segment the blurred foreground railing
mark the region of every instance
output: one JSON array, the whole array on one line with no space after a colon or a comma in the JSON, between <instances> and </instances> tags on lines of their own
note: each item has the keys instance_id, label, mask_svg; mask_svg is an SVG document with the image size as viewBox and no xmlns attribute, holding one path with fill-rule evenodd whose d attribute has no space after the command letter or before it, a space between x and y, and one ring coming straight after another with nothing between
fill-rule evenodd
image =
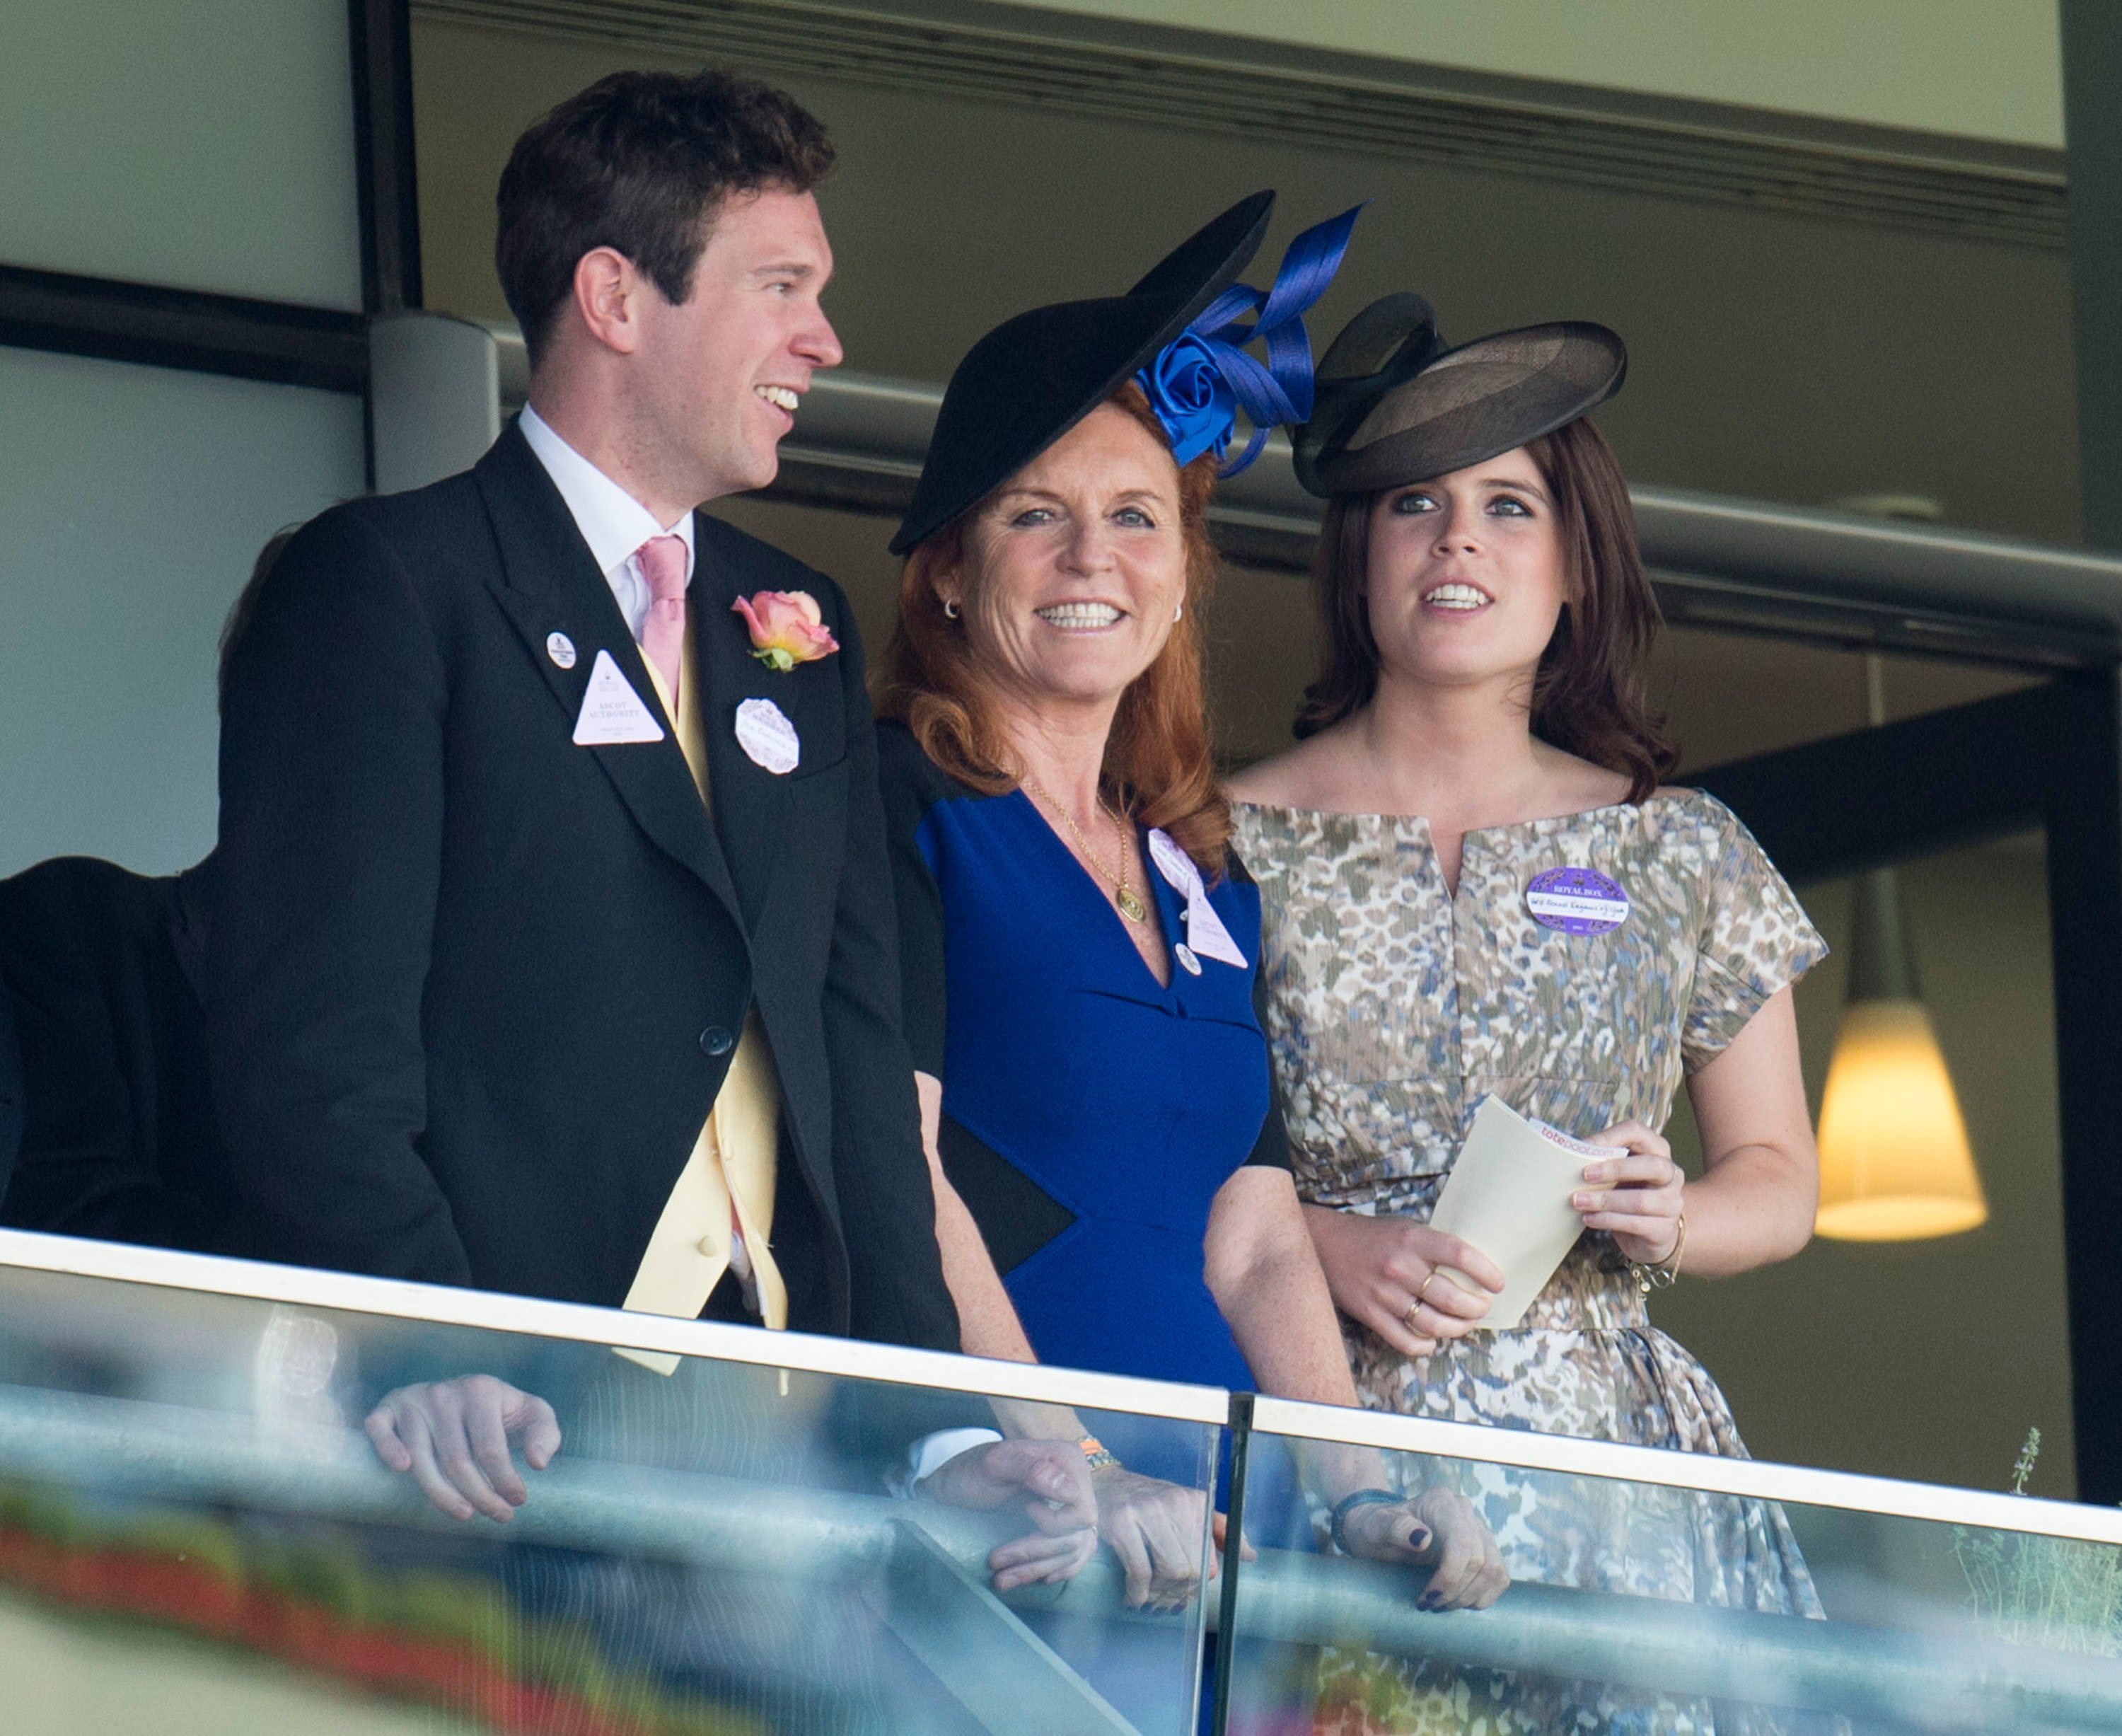
<instances>
[{"instance_id":1,"label":"blurred foreground railing","mask_svg":"<svg viewBox=\"0 0 2122 1736\"><path fill-rule=\"evenodd\" d=\"M1240 1619L1249 1639L1348 1645L1442 1663L1823 1712L1935 1731L2122 1730L2122 1664L1979 1640L1962 1632L1935 1635L1534 1585L1516 1585L1493 1610L1435 1614L1416 1610L1407 1574L1344 1559L1265 1550L1241 1568ZM1074 1583L996 1600L984 1588L984 1556L1002 1534L993 1519L933 1505L567 1459L541 1472L507 1530L511 1540L811 1579L863 1579L892 1570L894 1627L993 1729L1124 1730L1119 1718L1004 1608L1065 1604L1088 1613L1120 1617L1119 1571L1104 1553ZM409 1484L378 1466L362 1439L339 1428L263 1425L243 1416L138 1401L0 1387L0 1476L175 1504L227 1504L319 1518L462 1534L465 1528L430 1509ZM1026 1693L1027 1667L1045 1678L1042 1693Z\"/></svg>"}]
</instances>

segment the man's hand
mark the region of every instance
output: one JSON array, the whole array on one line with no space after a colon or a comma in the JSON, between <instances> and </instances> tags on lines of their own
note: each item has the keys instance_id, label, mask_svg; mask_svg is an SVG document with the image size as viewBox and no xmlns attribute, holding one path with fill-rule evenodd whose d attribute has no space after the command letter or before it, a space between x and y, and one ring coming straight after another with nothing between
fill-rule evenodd
<instances>
[{"instance_id":1,"label":"man's hand","mask_svg":"<svg viewBox=\"0 0 2122 1736\"><path fill-rule=\"evenodd\" d=\"M1125 1604L1166 1611L1184 1607L1199 1592L1201 1575L1201 1523L1209 1499L1206 1492L1114 1467L1096 1473L1100 1533L1117 1556L1126 1578ZM1207 1569L1211 1579L1219 1572L1221 1553L1227 1546L1227 1515L1215 1513L1211 1520L1213 1545ZM1252 1560L1255 1551L1241 1539L1241 1558Z\"/></svg>"},{"instance_id":2,"label":"man's hand","mask_svg":"<svg viewBox=\"0 0 2122 1736\"><path fill-rule=\"evenodd\" d=\"M511 1457L511 1439L520 1437L524 1458L533 1469L545 1469L561 1446L561 1432L551 1405L491 1375L478 1374L397 1388L381 1399L363 1424L377 1457L394 1472L410 1473L432 1506L451 1518L468 1521L478 1513L505 1524L528 1493Z\"/></svg>"},{"instance_id":3,"label":"man's hand","mask_svg":"<svg viewBox=\"0 0 2122 1736\"><path fill-rule=\"evenodd\" d=\"M996 1591L1007 1591L1028 1584L1063 1582L1075 1576L1095 1554L1098 1542L1098 1507L1087 1463L1073 1442L1021 1439L986 1443L954 1456L918 1485L919 1493L943 1504L987 1512L1026 1496L1025 1509L1036 1529L1033 1533L998 1546L987 1559Z\"/></svg>"}]
</instances>

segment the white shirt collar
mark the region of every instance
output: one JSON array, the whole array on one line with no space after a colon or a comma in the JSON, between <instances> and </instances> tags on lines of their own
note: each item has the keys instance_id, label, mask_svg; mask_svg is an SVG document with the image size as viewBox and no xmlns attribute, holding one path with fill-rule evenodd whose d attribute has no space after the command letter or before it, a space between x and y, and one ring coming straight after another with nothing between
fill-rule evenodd
<instances>
[{"instance_id":1,"label":"white shirt collar","mask_svg":"<svg viewBox=\"0 0 2122 1736\"><path fill-rule=\"evenodd\" d=\"M694 518L689 511L671 526L660 526L645 507L566 442L527 404L520 413L519 424L525 438L558 489L638 641L642 632L650 599L647 583L633 555L643 542L659 535L678 535L686 545L688 583L694 569Z\"/></svg>"}]
</instances>

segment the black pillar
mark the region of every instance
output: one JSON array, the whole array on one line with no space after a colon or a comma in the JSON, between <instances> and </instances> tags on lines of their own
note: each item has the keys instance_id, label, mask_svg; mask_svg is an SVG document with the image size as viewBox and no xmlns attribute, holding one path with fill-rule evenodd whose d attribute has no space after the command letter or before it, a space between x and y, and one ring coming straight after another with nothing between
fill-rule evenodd
<instances>
[{"instance_id":1,"label":"black pillar","mask_svg":"<svg viewBox=\"0 0 2122 1736\"><path fill-rule=\"evenodd\" d=\"M412 95L409 0L348 0L364 306L371 315L420 307L423 302Z\"/></svg>"},{"instance_id":2,"label":"black pillar","mask_svg":"<svg viewBox=\"0 0 2122 1736\"><path fill-rule=\"evenodd\" d=\"M2066 711L2051 744L2047 834L2065 1252L2078 1499L2107 1506L2122 1500L2122 1103L2115 1088L2122 1077L2122 687L2112 672L2058 683Z\"/></svg>"},{"instance_id":3,"label":"black pillar","mask_svg":"<svg viewBox=\"0 0 2122 1736\"><path fill-rule=\"evenodd\" d=\"M2115 0L2059 0L2067 143L2069 222L2083 535L2088 545L2122 550L2122 6Z\"/></svg>"},{"instance_id":4,"label":"black pillar","mask_svg":"<svg viewBox=\"0 0 2122 1736\"><path fill-rule=\"evenodd\" d=\"M2104 1504L2122 1500L2122 1261L2115 1252L2122 1212L2115 1084L2122 1072L2122 708L2113 675L2071 684L2072 722L2050 751L2075 770L2049 808L2050 878L2054 959L2067 1257L2080 1498ZM2066 131L2082 531L2087 545L2122 550L2122 4L2115 0L2059 0Z\"/></svg>"}]
</instances>

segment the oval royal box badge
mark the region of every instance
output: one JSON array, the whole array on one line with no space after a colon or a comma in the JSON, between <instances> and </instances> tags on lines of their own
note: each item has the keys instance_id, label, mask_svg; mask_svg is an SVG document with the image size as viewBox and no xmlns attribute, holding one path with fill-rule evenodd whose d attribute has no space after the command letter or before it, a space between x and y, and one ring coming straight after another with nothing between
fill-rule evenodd
<instances>
[{"instance_id":1,"label":"oval royal box badge","mask_svg":"<svg viewBox=\"0 0 2122 1736\"><path fill-rule=\"evenodd\" d=\"M1568 934L1579 936L1607 933L1622 925L1629 915L1629 901L1623 888L1615 881L1592 869L1571 866L1548 869L1535 876L1527 885L1525 904L1535 920L1549 929Z\"/></svg>"}]
</instances>

